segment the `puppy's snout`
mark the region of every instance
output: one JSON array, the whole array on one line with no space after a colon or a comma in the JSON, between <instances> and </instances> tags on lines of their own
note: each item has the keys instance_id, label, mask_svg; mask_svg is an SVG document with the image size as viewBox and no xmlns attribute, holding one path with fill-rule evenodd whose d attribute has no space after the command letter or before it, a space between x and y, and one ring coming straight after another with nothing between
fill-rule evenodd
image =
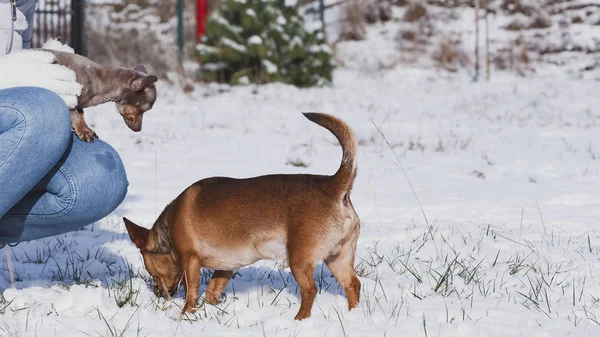
<instances>
[{"instance_id":1,"label":"puppy's snout","mask_svg":"<svg viewBox=\"0 0 600 337\"><path fill-rule=\"evenodd\" d=\"M137 132L141 131L142 126L141 119L139 122L134 119L132 122L127 123L127 124L132 131Z\"/></svg>"},{"instance_id":2,"label":"puppy's snout","mask_svg":"<svg viewBox=\"0 0 600 337\"><path fill-rule=\"evenodd\" d=\"M124 105L120 108L120 112L126 125L133 131L138 132L141 130L142 126L143 114L135 106L127 104L128 105Z\"/></svg>"}]
</instances>

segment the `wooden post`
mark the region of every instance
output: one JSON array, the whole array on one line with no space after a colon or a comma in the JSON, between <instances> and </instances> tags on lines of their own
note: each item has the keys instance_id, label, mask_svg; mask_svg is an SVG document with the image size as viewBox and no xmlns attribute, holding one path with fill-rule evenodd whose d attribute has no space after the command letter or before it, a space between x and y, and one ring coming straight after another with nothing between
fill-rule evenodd
<instances>
[{"instance_id":1,"label":"wooden post","mask_svg":"<svg viewBox=\"0 0 600 337\"><path fill-rule=\"evenodd\" d=\"M480 5L479 0L475 0L475 52L474 50L475 56L475 70L474 81L478 80L480 66L479 61L479 38L478 40L479 34L479 13Z\"/></svg>"},{"instance_id":2,"label":"wooden post","mask_svg":"<svg viewBox=\"0 0 600 337\"><path fill-rule=\"evenodd\" d=\"M489 0L486 0L485 15L485 36L486 42L485 40L486 56L486 77L487 81L489 81L491 76L490 71L491 73L490 66L490 60L489 29L489 22L488 18L489 10Z\"/></svg>"}]
</instances>

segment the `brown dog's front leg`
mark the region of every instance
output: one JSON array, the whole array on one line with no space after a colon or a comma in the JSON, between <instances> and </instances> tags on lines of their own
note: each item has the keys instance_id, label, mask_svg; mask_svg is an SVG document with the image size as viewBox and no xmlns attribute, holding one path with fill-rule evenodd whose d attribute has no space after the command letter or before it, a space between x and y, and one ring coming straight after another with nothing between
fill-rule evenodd
<instances>
[{"instance_id":1,"label":"brown dog's front leg","mask_svg":"<svg viewBox=\"0 0 600 337\"><path fill-rule=\"evenodd\" d=\"M72 127L78 138L84 141L88 142L92 142L94 138L98 138L96 134L85 122L83 109L78 108L76 109L70 109L70 115Z\"/></svg>"},{"instance_id":2,"label":"brown dog's front leg","mask_svg":"<svg viewBox=\"0 0 600 337\"><path fill-rule=\"evenodd\" d=\"M215 270L213 275L209 283L205 293L205 297L206 301L214 305L218 304L220 297L233 274L233 271Z\"/></svg>"},{"instance_id":3,"label":"brown dog's front leg","mask_svg":"<svg viewBox=\"0 0 600 337\"><path fill-rule=\"evenodd\" d=\"M200 281L201 261L199 256L195 255L182 256L181 260L184 274L184 283L186 295L186 301L183 309L181 314L189 313L193 313L196 311L195 307L198 301L199 296L198 289L200 285Z\"/></svg>"}]
</instances>

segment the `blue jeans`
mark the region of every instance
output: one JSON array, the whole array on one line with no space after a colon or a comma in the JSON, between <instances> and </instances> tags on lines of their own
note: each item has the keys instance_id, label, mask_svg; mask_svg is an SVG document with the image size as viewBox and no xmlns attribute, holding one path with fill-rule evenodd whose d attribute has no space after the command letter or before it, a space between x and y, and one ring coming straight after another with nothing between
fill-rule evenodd
<instances>
[{"instance_id":1,"label":"blue jeans","mask_svg":"<svg viewBox=\"0 0 600 337\"><path fill-rule=\"evenodd\" d=\"M72 133L68 108L57 95L44 89L29 86L0 90L0 243L10 243L37 239L60 234L79 229L108 215L120 204L126 195L128 184L124 167L116 151L106 143L97 139L92 144L81 141Z\"/></svg>"}]
</instances>

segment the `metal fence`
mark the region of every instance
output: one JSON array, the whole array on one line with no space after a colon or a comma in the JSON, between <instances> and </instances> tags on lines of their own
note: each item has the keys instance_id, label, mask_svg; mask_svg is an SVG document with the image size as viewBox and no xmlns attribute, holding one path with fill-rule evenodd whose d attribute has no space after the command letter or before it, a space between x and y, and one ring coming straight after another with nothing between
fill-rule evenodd
<instances>
[{"instance_id":1,"label":"metal fence","mask_svg":"<svg viewBox=\"0 0 600 337\"><path fill-rule=\"evenodd\" d=\"M40 48L48 38L57 38L61 41L69 44L74 49L77 54L86 55L85 40L84 21L85 15L84 11L85 7L85 0L39 0L35 13L32 43L32 48Z\"/></svg>"},{"instance_id":2,"label":"metal fence","mask_svg":"<svg viewBox=\"0 0 600 337\"><path fill-rule=\"evenodd\" d=\"M327 40L330 42L335 42L340 36L344 23L348 20L344 9L349 0L302 0L299 2L303 7L307 20L317 20L321 22L323 31L325 32Z\"/></svg>"},{"instance_id":3,"label":"metal fence","mask_svg":"<svg viewBox=\"0 0 600 337\"><path fill-rule=\"evenodd\" d=\"M305 0L300 2L307 7L306 14L311 15L320 19L325 26L327 23L325 16L328 11L345 4L348 0Z\"/></svg>"}]
</instances>

